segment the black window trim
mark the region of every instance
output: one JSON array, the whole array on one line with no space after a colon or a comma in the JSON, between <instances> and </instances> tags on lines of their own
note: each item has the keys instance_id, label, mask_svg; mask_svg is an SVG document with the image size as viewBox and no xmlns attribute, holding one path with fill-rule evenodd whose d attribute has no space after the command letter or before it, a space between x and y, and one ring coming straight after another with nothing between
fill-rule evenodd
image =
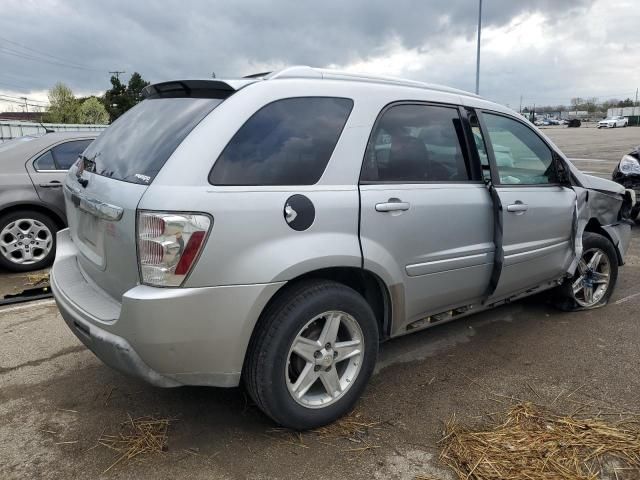
<instances>
[{"instance_id":1,"label":"black window trim","mask_svg":"<svg viewBox=\"0 0 640 480\"><path fill-rule=\"evenodd\" d=\"M355 104L354 98L343 96L319 95L302 95L298 96L284 97L274 100L262 105L247 117L240 127L235 131L218 156L211 167L207 176L207 183L218 188L233 187L253 187L309 187L318 184L322 179L331 161L353 111ZM293 185L271 184L248 185L244 184L217 184L212 182L212 177L214 169L216 165L235 137L256 114L269 106L280 101L292 99L316 99L318 98L341 99L351 101L350 109L338 134L336 143L334 145L328 160L321 174L315 182L311 184L297 184Z\"/></svg>"},{"instance_id":2,"label":"black window trim","mask_svg":"<svg viewBox=\"0 0 640 480\"><path fill-rule=\"evenodd\" d=\"M416 100L396 100L385 105L378 114L369 135L363 155L358 182L359 185L410 185L433 184L437 185L460 184L483 184L481 177L473 178L477 168L482 168L478 165L474 167L476 159L471 153L469 147L469 140L465 125L465 120L460 110L463 106L454 103ZM472 178L468 180L442 181L443 180L431 181L400 181L362 180L362 175L369 146L373 139L373 135L377 128L384 114L390 109L399 105L411 105L430 106L450 108L456 110L463 127L462 130L464 138L464 142L460 145L465 162L469 168L469 173Z\"/></svg>"},{"instance_id":3,"label":"black window trim","mask_svg":"<svg viewBox=\"0 0 640 480\"><path fill-rule=\"evenodd\" d=\"M489 160L492 182L496 188L521 188L532 187L539 188L560 187L567 186L560 182L531 184L505 184L501 183L498 169L490 136L483 115L483 113L504 117L521 124L534 134L551 151L553 165L557 178L559 177L557 167L557 162L562 161L562 157L548 143L539 133L525 122L512 115L484 108L467 107L475 112L478 118L482 135L487 149Z\"/></svg>"}]
</instances>

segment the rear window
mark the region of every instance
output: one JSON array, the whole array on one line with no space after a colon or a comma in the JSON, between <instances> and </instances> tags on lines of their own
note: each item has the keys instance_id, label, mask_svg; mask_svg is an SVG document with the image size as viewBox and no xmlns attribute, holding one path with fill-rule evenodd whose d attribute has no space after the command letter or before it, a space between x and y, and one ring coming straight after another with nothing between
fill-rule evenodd
<instances>
[{"instance_id":1,"label":"rear window","mask_svg":"<svg viewBox=\"0 0 640 480\"><path fill-rule=\"evenodd\" d=\"M187 98L167 98L147 99L135 106L118 119L94 141L84 153L85 168L99 175L134 183L147 184L151 182L177 147L198 123L223 100L218 99L185 97Z\"/></svg>"},{"instance_id":2,"label":"rear window","mask_svg":"<svg viewBox=\"0 0 640 480\"><path fill-rule=\"evenodd\" d=\"M254 114L237 132L215 163L209 177L210 183L221 186L230 185L257 186L262 185L313 185L320 179L332 154L353 106L352 99L327 97L300 97L280 100L267 105Z\"/></svg>"}]
</instances>

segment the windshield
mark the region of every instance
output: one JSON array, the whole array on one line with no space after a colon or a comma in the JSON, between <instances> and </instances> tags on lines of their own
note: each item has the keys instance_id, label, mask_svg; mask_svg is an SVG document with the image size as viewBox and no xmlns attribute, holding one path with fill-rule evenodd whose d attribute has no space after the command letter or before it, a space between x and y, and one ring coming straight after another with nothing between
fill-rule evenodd
<instances>
[{"instance_id":1,"label":"windshield","mask_svg":"<svg viewBox=\"0 0 640 480\"><path fill-rule=\"evenodd\" d=\"M84 168L99 175L133 183L148 184L152 181L176 148L200 121L218 105L223 101L219 99L185 97L187 98L165 98L147 99L135 106L116 121L95 140L83 154Z\"/></svg>"}]
</instances>

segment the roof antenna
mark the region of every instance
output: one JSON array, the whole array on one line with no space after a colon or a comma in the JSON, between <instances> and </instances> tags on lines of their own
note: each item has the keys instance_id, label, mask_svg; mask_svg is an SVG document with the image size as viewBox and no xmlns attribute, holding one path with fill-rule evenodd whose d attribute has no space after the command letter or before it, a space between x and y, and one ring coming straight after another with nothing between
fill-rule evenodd
<instances>
[{"instance_id":1,"label":"roof antenna","mask_svg":"<svg viewBox=\"0 0 640 480\"><path fill-rule=\"evenodd\" d=\"M45 134L52 133L56 132L55 131L51 129L49 129L40 121L39 123L45 131Z\"/></svg>"}]
</instances>

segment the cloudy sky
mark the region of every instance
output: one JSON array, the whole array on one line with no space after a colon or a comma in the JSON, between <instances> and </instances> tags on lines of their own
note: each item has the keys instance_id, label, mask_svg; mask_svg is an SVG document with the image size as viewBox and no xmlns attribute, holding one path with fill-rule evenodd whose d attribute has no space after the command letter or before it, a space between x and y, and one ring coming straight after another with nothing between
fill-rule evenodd
<instances>
[{"instance_id":1,"label":"cloudy sky","mask_svg":"<svg viewBox=\"0 0 640 480\"><path fill-rule=\"evenodd\" d=\"M220 78L273 70L287 65L302 64L397 76L473 90L475 83L475 50L478 0L187 0L177 1L93 0L3 0L0 16L0 110L19 107L5 100L26 96L33 105L46 101L46 90L59 80L70 85L76 94L102 93L109 85L109 71L123 70L125 81L134 70L153 82L178 78L209 77L213 71ZM640 84L640 13L637 0L484 0L480 94L517 109L522 95L524 104L568 104L570 97L631 98Z\"/></svg>"}]
</instances>

